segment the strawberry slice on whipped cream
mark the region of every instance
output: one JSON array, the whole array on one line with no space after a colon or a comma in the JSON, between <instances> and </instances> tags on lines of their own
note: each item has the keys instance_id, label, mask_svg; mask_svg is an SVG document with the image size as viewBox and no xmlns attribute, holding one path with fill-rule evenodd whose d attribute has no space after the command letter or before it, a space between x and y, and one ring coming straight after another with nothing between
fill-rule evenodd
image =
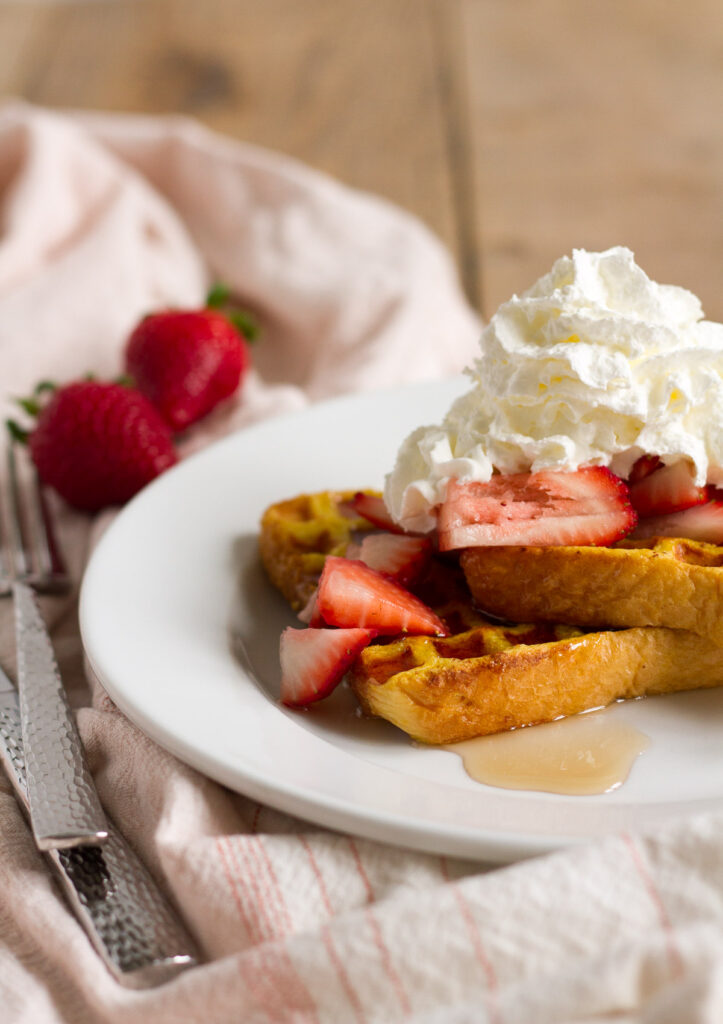
<instances>
[{"instance_id":1,"label":"strawberry slice on whipped cream","mask_svg":"<svg viewBox=\"0 0 723 1024\"><path fill-rule=\"evenodd\" d=\"M632 535L633 539L645 539L655 537L670 537L683 538L723 546L723 492L713 490L709 500L678 512L647 517L641 520Z\"/></svg>"},{"instance_id":2,"label":"strawberry slice on whipped cream","mask_svg":"<svg viewBox=\"0 0 723 1024\"><path fill-rule=\"evenodd\" d=\"M441 552L476 546L559 545L609 545L630 533L638 521L625 482L604 467L586 467L573 472L545 471L494 476L487 482L450 480L438 517L439 545Z\"/></svg>"},{"instance_id":3,"label":"strawberry slice on whipped cream","mask_svg":"<svg viewBox=\"0 0 723 1024\"><path fill-rule=\"evenodd\" d=\"M640 517L654 516L677 512L705 503L708 499L708 488L696 485L693 464L687 460L680 460L668 465L659 464L641 478L637 477L635 464L630 475L630 500Z\"/></svg>"}]
</instances>

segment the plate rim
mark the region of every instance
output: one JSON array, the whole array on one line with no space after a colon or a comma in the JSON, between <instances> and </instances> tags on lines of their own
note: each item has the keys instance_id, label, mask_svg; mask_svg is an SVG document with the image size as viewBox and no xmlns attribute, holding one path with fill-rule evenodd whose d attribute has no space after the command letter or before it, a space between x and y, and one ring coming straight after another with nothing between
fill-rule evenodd
<instances>
[{"instance_id":1,"label":"plate rim","mask_svg":"<svg viewBox=\"0 0 723 1024\"><path fill-rule=\"evenodd\" d=\"M382 399L391 400L401 392L420 397L426 392L448 399L463 392L464 376L397 387L338 396L302 409L268 418L226 436L195 452L152 483L123 508L101 538L91 556L80 586L79 615L81 638L90 667L117 706L140 730L184 763L228 787L289 814L327 827L421 851L458 856L493 863L509 862L598 839L611 832L601 829L599 835L579 835L572 829L550 835L499 831L485 831L447 822L432 824L427 819L411 816L393 818L389 811L343 800L332 793L308 790L258 773L252 765L240 770L212 752L202 753L187 740L148 715L104 667L94 648L91 608L99 567L117 535L145 503L152 503L179 477L194 474L193 466L217 457L226 448L253 443L259 433L283 431L296 421L332 417L341 408L344 414ZM390 767L364 762L377 773L395 772ZM355 759L354 752L335 747L336 755ZM690 815L690 803L680 809L680 817ZM677 812L669 810L662 817L668 822ZM416 786L421 782L416 776L407 776ZM332 745L318 734L314 740Z\"/></svg>"}]
</instances>

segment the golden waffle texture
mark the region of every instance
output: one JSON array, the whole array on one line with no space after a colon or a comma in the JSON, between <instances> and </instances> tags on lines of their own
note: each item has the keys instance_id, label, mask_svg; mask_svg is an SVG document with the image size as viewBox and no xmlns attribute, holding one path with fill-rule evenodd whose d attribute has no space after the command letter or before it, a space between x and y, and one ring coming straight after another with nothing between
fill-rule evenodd
<instances>
[{"instance_id":1,"label":"golden waffle texture","mask_svg":"<svg viewBox=\"0 0 723 1024\"><path fill-rule=\"evenodd\" d=\"M444 744L551 720L623 699L723 684L723 661L718 645L688 630L650 627L585 632L575 626L544 622L533 625L508 625L485 616L473 603L462 572L451 557L435 558L426 577L413 590L439 614L453 634L448 637L403 636L373 643L357 657L348 678L364 712L387 719L421 743ZM269 577L295 609L301 608L312 594L327 554L344 554L348 544L371 525L351 513L347 503L354 492L325 492L300 496L271 506L262 517L260 548ZM503 585L520 590L517 563L508 563Z\"/></svg>"},{"instance_id":2,"label":"golden waffle texture","mask_svg":"<svg viewBox=\"0 0 723 1024\"><path fill-rule=\"evenodd\" d=\"M305 606L314 591L327 555L344 555L348 544L356 534L374 529L367 520L355 514L349 504L356 491L328 491L317 493L300 495L270 506L262 517L259 541L261 558L270 580L278 588L294 610L299 611Z\"/></svg>"},{"instance_id":3,"label":"golden waffle texture","mask_svg":"<svg viewBox=\"0 0 723 1024\"><path fill-rule=\"evenodd\" d=\"M510 547L466 549L460 558L472 595L479 606L494 615L515 620L569 622L588 627L662 626L693 631L723 646L723 547L685 539L659 538L637 541L623 541L610 548L582 547Z\"/></svg>"}]
</instances>

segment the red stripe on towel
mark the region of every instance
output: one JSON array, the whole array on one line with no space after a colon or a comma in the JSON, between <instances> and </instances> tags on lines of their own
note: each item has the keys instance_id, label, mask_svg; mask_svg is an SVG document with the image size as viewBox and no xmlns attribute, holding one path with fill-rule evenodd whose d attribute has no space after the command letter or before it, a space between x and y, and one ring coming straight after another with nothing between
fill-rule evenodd
<instances>
[{"instance_id":1,"label":"red stripe on towel","mask_svg":"<svg viewBox=\"0 0 723 1024\"><path fill-rule=\"evenodd\" d=\"M367 873L363 865L359 851L353 839L349 838L349 846L354 858L356 867L364 885L369 903L374 902L375 897L373 889Z\"/></svg>"},{"instance_id":2,"label":"red stripe on towel","mask_svg":"<svg viewBox=\"0 0 723 1024\"><path fill-rule=\"evenodd\" d=\"M257 915L262 909L267 922L267 934L277 936L282 930L278 922L283 919L286 933L291 932L291 923L286 904L282 903L277 879L267 853L261 846L260 838L251 843L247 837L232 847L241 879L249 887L256 899ZM293 1006L306 1013L310 1021L318 1021L316 1006L308 990L298 973L287 949L280 942L268 949L259 944L253 952L260 959L264 972L272 983L274 993L284 997L279 1003L279 1010ZM271 884L265 879L261 880L256 869L260 866L271 876ZM276 917L271 911L272 902L276 904Z\"/></svg>"},{"instance_id":3,"label":"red stripe on towel","mask_svg":"<svg viewBox=\"0 0 723 1024\"><path fill-rule=\"evenodd\" d=\"M486 954L479 929L473 913L462 891L458 882L451 881L446 857L440 856L440 865L443 876L448 883L457 903L461 915L470 936L476 959L485 977L487 988L486 996L487 1010L491 1024L495 1024L499 1019L499 1009L497 1002L498 980L492 964Z\"/></svg>"},{"instance_id":4,"label":"red stripe on towel","mask_svg":"<svg viewBox=\"0 0 723 1024\"><path fill-rule=\"evenodd\" d=\"M322 872L312 849L305 837L301 834L297 834L297 838L307 854L311 868L316 878L322 902L329 917L333 917L333 910Z\"/></svg>"},{"instance_id":5,"label":"red stripe on towel","mask_svg":"<svg viewBox=\"0 0 723 1024\"><path fill-rule=\"evenodd\" d=\"M279 931L274 920L269 913L270 899L268 886L262 885L256 865L250 856L248 837L239 837L238 841L234 842L229 839L229 847L231 851L238 879L243 886L248 898L256 928L259 942L272 938L276 938Z\"/></svg>"},{"instance_id":6,"label":"red stripe on towel","mask_svg":"<svg viewBox=\"0 0 723 1024\"><path fill-rule=\"evenodd\" d=\"M280 1020L276 1011L282 1013L289 1006L288 995L277 983L275 968L271 965L264 946L257 945L239 955L239 969L251 998L269 1022ZM232 851L232 845L228 837L221 837L216 842L222 869L241 919L251 939L252 928L239 891L239 880L232 870L229 855ZM310 1010L315 1014L313 1005Z\"/></svg>"},{"instance_id":7,"label":"red stripe on towel","mask_svg":"<svg viewBox=\"0 0 723 1024\"><path fill-rule=\"evenodd\" d=\"M366 1019L360 999L352 984L349 976L337 952L328 926L324 926L321 930L322 937L329 959L337 973L341 985L353 1010L359 1024L364 1024Z\"/></svg>"},{"instance_id":8,"label":"red stripe on towel","mask_svg":"<svg viewBox=\"0 0 723 1024\"><path fill-rule=\"evenodd\" d=\"M253 850L265 871L270 883L268 890L272 895L278 918L282 925L281 930L284 935L293 934L293 922L280 884L271 859L261 836L257 836L249 845L250 851Z\"/></svg>"},{"instance_id":9,"label":"red stripe on towel","mask_svg":"<svg viewBox=\"0 0 723 1024\"><path fill-rule=\"evenodd\" d=\"M451 887L471 940L476 959L484 974L487 986L486 1001L490 1024L495 1024L499 1019L499 1009L497 1005L497 999L498 981L492 964L485 952L480 933L472 911L458 884L451 882Z\"/></svg>"},{"instance_id":10,"label":"red stripe on towel","mask_svg":"<svg viewBox=\"0 0 723 1024\"><path fill-rule=\"evenodd\" d=\"M358 1021L362 1024L366 1020L361 1002L341 959L338 954L334 945L333 938L328 926L324 926L321 931L322 937L329 959L337 974L341 985L353 1010ZM333 910L321 869L311 846L303 835L298 834L299 841L306 852L313 872L316 878L323 904L329 916L333 917Z\"/></svg>"},{"instance_id":11,"label":"red stripe on towel","mask_svg":"<svg viewBox=\"0 0 723 1024\"><path fill-rule=\"evenodd\" d=\"M252 924L243 902L237 885L235 876L232 872L228 854L224 848L224 843L225 837L220 837L216 843L223 872L230 890L240 918L243 924L250 942L254 942L258 940L258 935L254 934L255 929L252 928Z\"/></svg>"},{"instance_id":12,"label":"red stripe on towel","mask_svg":"<svg viewBox=\"0 0 723 1024\"><path fill-rule=\"evenodd\" d=\"M411 1006L400 977L393 965L389 950L385 943L379 924L371 908L367 908L366 915L371 928L375 944L379 953L383 968L395 991L403 1011L407 1016L411 1011Z\"/></svg>"},{"instance_id":13,"label":"red stripe on towel","mask_svg":"<svg viewBox=\"0 0 723 1024\"><path fill-rule=\"evenodd\" d=\"M657 912L662 927L666 937L669 958L674 975L678 977L684 973L684 963L676 942L675 933L662 897L656 885L653 877L644 860L641 852L637 844L629 834L625 833L622 837L630 851L633 862L647 890Z\"/></svg>"}]
</instances>

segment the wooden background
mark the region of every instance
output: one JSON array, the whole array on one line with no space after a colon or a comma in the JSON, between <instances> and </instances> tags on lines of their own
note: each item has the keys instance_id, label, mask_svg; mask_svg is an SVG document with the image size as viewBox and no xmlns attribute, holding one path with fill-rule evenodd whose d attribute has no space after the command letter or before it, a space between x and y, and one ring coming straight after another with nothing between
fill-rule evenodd
<instances>
[{"instance_id":1,"label":"wooden background","mask_svg":"<svg viewBox=\"0 0 723 1024\"><path fill-rule=\"evenodd\" d=\"M522 290L571 247L601 248L620 243L633 247L642 266L658 280L682 284L699 293L708 317L722 319L721 271L723 267L723 0L98 0L90 2L0 2L0 93L51 106L187 113L224 132L287 152L351 184L383 195L421 216L454 251L470 301L487 316L512 292Z\"/></svg>"}]
</instances>

